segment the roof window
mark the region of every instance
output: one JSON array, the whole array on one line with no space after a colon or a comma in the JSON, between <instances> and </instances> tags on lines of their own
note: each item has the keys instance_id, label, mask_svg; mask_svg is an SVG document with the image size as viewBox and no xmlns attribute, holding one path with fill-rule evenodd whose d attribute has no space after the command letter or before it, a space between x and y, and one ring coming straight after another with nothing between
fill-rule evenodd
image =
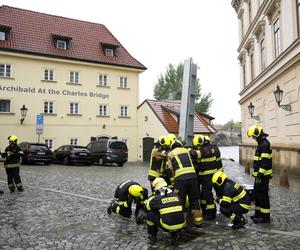
<instances>
[{"instance_id":1,"label":"roof window","mask_svg":"<svg viewBox=\"0 0 300 250\"><path fill-rule=\"evenodd\" d=\"M117 49L119 46L114 44L102 43L101 42L101 47L105 56L112 57L116 56L117 54Z\"/></svg>"},{"instance_id":2,"label":"roof window","mask_svg":"<svg viewBox=\"0 0 300 250\"><path fill-rule=\"evenodd\" d=\"M10 40L9 39L10 35L11 27L3 25L0 25L0 41Z\"/></svg>"},{"instance_id":3,"label":"roof window","mask_svg":"<svg viewBox=\"0 0 300 250\"><path fill-rule=\"evenodd\" d=\"M63 36L62 35L52 34L52 37L55 48L63 50L66 50L70 48L70 43L72 39L71 37Z\"/></svg>"}]
</instances>

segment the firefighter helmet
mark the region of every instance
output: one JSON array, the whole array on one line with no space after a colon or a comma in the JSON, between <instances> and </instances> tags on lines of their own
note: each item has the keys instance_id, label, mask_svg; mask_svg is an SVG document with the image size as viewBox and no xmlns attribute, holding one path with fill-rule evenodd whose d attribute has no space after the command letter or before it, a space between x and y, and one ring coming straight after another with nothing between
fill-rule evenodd
<instances>
[{"instance_id":1,"label":"firefighter helmet","mask_svg":"<svg viewBox=\"0 0 300 250\"><path fill-rule=\"evenodd\" d=\"M253 125L248 129L247 133L248 137L258 137L262 134L263 130L263 128L259 125Z\"/></svg>"},{"instance_id":2,"label":"firefighter helmet","mask_svg":"<svg viewBox=\"0 0 300 250\"><path fill-rule=\"evenodd\" d=\"M157 179L156 177L152 183L152 186L156 192L158 190L162 187L167 187L167 183L166 182L163 178L157 177Z\"/></svg>"},{"instance_id":3,"label":"firefighter helmet","mask_svg":"<svg viewBox=\"0 0 300 250\"><path fill-rule=\"evenodd\" d=\"M212 178L212 183L217 185L220 186L224 183L224 181L228 178L226 173L222 172L223 171L219 171L215 173Z\"/></svg>"},{"instance_id":4,"label":"firefighter helmet","mask_svg":"<svg viewBox=\"0 0 300 250\"><path fill-rule=\"evenodd\" d=\"M182 141L181 143L180 141L176 139L176 140L173 141L171 145L171 148L172 150L179 147L183 147Z\"/></svg>"},{"instance_id":5,"label":"firefighter helmet","mask_svg":"<svg viewBox=\"0 0 300 250\"><path fill-rule=\"evenodd\" d=\"M173 141L177 139L176 138L175 134L171 133L169 135L168 133L168 138L169 138L171 145Z\"/></svg>"},{"instance_id":6,"label":"firefighter helmet","mask_svg":"<svg viewBox=\"0 0 300 250\"><path fill-rule=\"evenodd\" d=\"M14 142L18 141L17 140L17 136L16 135L12 135L8 137L8 140Z\"/></svg>"},{"instance_id":7,"label":"firefighter helmet","mask_svg":"<svg viewBox=\"0 0 300 250\"><path fill-rule=\"evenodd\" d=\"M134 197L138 198L143 196L143 189L140 185L134 184L136 185L131 185L129 188L129 194L133 196Z\"/></svg>"},{"instance_id":8,"label":"firefighter helmet","mask_svg":"<svg viewBox=\"0 0 300 250\"><path fill-rule=\"evenodd\" d=\"M211 138L207 135L203 137L205 138L204 139L209 142L211 142Z\"/></svg>"},{"instance_id":9,"label":"firefighter helmet","mask_svg":"<svg viewBox=\"0 0 300 250\"><path fill-rule=\"evenodd\" d=\"M203 145L204 141L204 136L200 134L196 134L195 136L194 134L193 142L193 146L195 147Z\"/></svg>"},{"instance_id":10,"label":"firefighter helmet","mask_svg":"<svg viewBox=\"0 0 300 250\"><path fill-rule=\"evenodd\" d=\"M169 147L171 144L171 142L168 136L162 136L160 137L159 138L159 143L161 146L165 146Z\"/></svg>"}]
</instances>

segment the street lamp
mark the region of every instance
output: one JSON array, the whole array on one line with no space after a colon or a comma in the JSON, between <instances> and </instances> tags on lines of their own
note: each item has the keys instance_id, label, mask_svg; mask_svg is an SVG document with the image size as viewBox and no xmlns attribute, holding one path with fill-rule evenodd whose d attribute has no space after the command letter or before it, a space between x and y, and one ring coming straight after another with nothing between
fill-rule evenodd
<instances>
[{"instance_id":1,"label":"street lamp","mask_svg":"<svg viewBox=\"0 0 300 250\"><path fill-rule=\"evenodd\" d=\"M248 107L249 113L251 115L251 119L252 118L256 120L260 121L260 117L258 116L254 116L254 114L253 116L255 107L252 103L251 101L250 104Z\"/></svg>"},{"instance_id":2,"label":"street lamp","mask_svg":"<svg viewBox=\"0 0 300 250\"><path fill-rule=\"evenodd\" d=\"M23 105L20 109L21 113L21 120L20 121L22 125L23 123L23 122L27 114L28 109L26 108L24 104Z\"/></svg>"},{"instance_id":3,"label":"street lamp","mask_svg":"<svg viewBox=\"0 0 300 250\"><path fill-rule=\"evenodd\" d=\"M283 96L283 90L280 89L278 85L277 86L277 87L275 91L274 92L275 99L278 105L278 107L279 107L285 110L286 111L291 111L291 105L281 105L280 103L282 102Z\"/></svg>"}]
</instances>

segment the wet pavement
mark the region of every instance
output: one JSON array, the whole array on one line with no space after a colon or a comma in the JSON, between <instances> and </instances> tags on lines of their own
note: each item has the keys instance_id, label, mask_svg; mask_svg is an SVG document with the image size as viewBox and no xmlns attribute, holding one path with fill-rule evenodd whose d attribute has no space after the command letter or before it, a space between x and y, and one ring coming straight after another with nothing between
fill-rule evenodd
<instances>
[{"instance_id":1,"label":"wet pavement","mask_svg":"<svg viewBox=\"0 0 300 250\"><path fill-rule=\"evenodd\" d=\"M155 246L148 243L146 225L136 225L134 219L127 219L114 215L107 215L106 209L117 185L125 179L134 179L149 188L147 177L148 167L135 164L128 164L123 167L73 166L49 165L22 166L21 175L25 191L21 193L10 194L6 186L6 176L4 168L0 168L0 189L4 190L5 194L0 196L0 249L131 249L300 249L300 195L291 192L281 187L271 186L271 210L272 221L271 225L255 225L249 218L250 214L247 215L248 221L246 228L234 231L228 225L228 221L220 214L215 222L207 222L205 227L199 229L191 227L183 232L182 240L178 246L172 245L168 234L161 232L158 236L158 242ZM234 162L225 160L225 169L229 176L241 183L252 184L253 178L248 175L244 174L244 169Z\"/></svg>"}]
</instances>

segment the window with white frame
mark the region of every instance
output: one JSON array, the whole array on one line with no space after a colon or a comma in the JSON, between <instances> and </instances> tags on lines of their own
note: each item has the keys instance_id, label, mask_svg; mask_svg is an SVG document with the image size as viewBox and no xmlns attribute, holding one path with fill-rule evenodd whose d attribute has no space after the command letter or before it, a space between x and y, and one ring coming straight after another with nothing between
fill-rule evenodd
<instances>
[{"instance_id":1,"label":"window with white frame","mask_svg":"<svg viewBox=\"0 0 300 250\"><path fill-rule=\"evenodd\" d=\"M71 138L70 141L70 145L78 145L78 138Z\"/></svg>"},{"instance_id":2,"label":"window with white frame","mask_svg":"<svg viewBox=\"0 0 300 250\"><path fill-rule=\"evenodd\" d=\"M299 37L300 35L300 0L297 0L297 18L298 32Z\"/></svg>"},{"instance_id":3,"label":"window with white frame","mask_svg":"<svg viewBox=\"0 0 300 250\"><path fill-rule=\"evenodd\" d=\"M114 50L112 49L106 48L105 51L105 55L111 57L115 56L114 55Z\"/></svg>"},{"instance_id":4,"label":"window with white frame","mask_svg":"<svg viewBox=\"0 0 300 250\"><path fill-rule=\"evenodd\" d=\"M254 55L253 50L250 55L250 67L251 73L250 71L251 77L251 82L254 78L254 74L255 76L254 72L255 74L254 69Z\"/></svg>"},{"instance_id":5,"label":"window with white frame","mask_svg":"<svg viewBox=\"0 0 300 250\"><path fill-rule=\"evenodd\" d=\"M0 64L0 77L11 77L11 65L7 64Z\"/></svg>"},{"instance_id":6,"label":"window with white frame","mask_svg":"<svg viewBox=\"0 0 300 250\"><path fill-rule=\"evenodd\" d=\"M281 51L280 48L281 45L280 40L280 22L279 17L278 17L273 24L274 40L275 57L276 58L278 57Z\"/></svg>"},{"instance_id":7,"label":"window with white frame","mask_svg":"<svg viewBox=\"0 0 300 250\"><path fill-rule=\"evenodd\" d=\"M266 53L265 44L265 40L266 39L262 38L259 44L260 48L260 57L261 71L265 70L266 64Z\"/></svg>"},{"instance_id":8,"label":"window with white frame","mask_svg":"<svg viewBox=\"0 0 300 250\"><path fill-rule=\"evenodd\" d=\"M54 106L53 101L44 101L44 113L47 114L53 114L54 110Z\"/></svg>"},{"instance_id":9,"label":"window with white frame","mask_svg":"<svg viewBox=\"0 0 300 250\"><path fill-rule=\"evenodd\" d=\"M120 88L127 88L128 86L128 81L127 77L120 77Z\"/></svg>"},{"instance_id":10,"label":"window with white frame","mask_svg":"<svg viewBox=\"0 0 300 250\"><path fill-rule=\"evenodd\" d=\"M75 102L71 102L69 108L69 114L79 114L79 103Z\"/></svg>"},{"instance_id":11,"label":"window with white frame","mask_svg":"<svg viewBox=\"0 0 300 250\"><path fill-rule=\"evenodd\" d=\"M59 40L59 38L56 42L56 46L59 50L60 49L66 50L67 48L67 41L63 40Z\"/></svg>"},{"instance_id":12,"label":"window with white frame","mask_svg":"<svg viewBox=\"0 0 300 250\"><path fill-rule=\"evenodd\" d=\"M72 83L79 83L79 72L71 71L70 73L70 77L69 82Z\"/></svg>"},{"instance_id":13,"label":"window with white frame","mask_svg":"<svg viewBox=\"0 0 300 250\"><path fill-rule=\"evenodd\" d=\"M108 76L105 74L99 74L99 85L102 86L107 86L108 85L107 82Z\"/></svg>"},{"instance_id":14,"label":"window with white frame","mask_svg":"<svg viewBox=\"0 0 300 250\"><path fill-rule=\"evenodd\" d=\"M45 69L44 72L44 80L49 81L53 81L54 79L54 71L51 69Z\"/></svg>"},{"instance_id":15,"label":"window with white frame","mask_svg":"<svg viewBox=\"0 0 300 250\"><path fill-rule=\"evenodd\" d=\"M105 104L100 104L99 107L99 115L102 116L108 116L108 106Z\"/></svg>"},{"instance_id":16,"label":"window with white frame","mask_svg":"<svg viewBox=\"0 0 300 250\"><path fill-rule=\"evenodd\" d=\"M51 150L53 147L53 139L45 139L45 143Z\"/></svg>"},{"instance_id":17,"label":"window with white frame","mask_svg":"<svg viewBox=\"0 0 300 250\"><path fill-rule=\"evenodd\" d=\"M128 115L128 107L126 106L121 106L121 117L127 117Z\"/></svg>"},{"instance_id":18,"label":"window with white frame","mask_svg":"<svg viewBox=\"0 0 300 250\"><path fill-rule=\"evenodd\" d=\"M4 41L5 39L6 41L6 33L4 31L0 31L0 40Z\"/></svg>"},{"instance_id":19,"label":"window with white frame","mask_svg":"<svg viewBox=\"0 0 300 250\"><path fill-rule=\"evenodd\" d=\"M0 99L0 112L11 112L11 100L7 99Z\"/></svg>"}]
</instances>

